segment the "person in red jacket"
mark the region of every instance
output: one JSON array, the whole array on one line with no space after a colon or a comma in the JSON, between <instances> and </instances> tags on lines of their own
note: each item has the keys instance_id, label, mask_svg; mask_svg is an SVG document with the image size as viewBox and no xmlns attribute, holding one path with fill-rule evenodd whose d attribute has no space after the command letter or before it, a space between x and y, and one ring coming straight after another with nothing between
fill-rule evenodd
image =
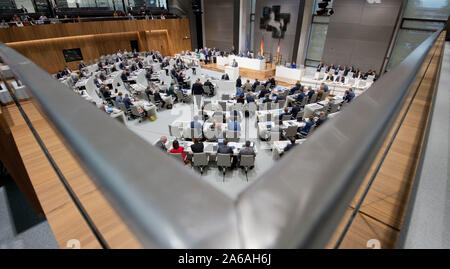
<instances>
[{"instance_id":1,"label":"person in red jacket","mask_svg":"<svg viewBox=\"0 0 450 269\"><path fill-rule=\"evenodd\" d=\"M173 141L172 150L171 148L170 153L181 153L182 156L185 163L187 163L186 156L184 152L184 147L180 146L179 147L179 142L176 140Z\"/></svg>"}]
</instances>

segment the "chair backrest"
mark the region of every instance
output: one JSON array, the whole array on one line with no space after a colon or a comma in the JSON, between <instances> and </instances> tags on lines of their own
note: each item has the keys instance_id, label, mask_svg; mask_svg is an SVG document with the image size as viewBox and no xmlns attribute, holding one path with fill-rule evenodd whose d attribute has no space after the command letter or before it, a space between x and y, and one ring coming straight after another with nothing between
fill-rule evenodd
<instances>
[{"instance_id":1,"label":"chair backrest","mask_svg":"<svg viewBox=\"0 0 450 269\"><path fill-rule=\"evenodd\" d=\"M134 105L130 107L131 111L131 113L132 115L140 117L141 115L138 110L136 106L135 107Z\"/></svg>"},{"instance_id":2,"label":"chair backrest","mask_svg":"<svg viewBox=\"0 0 450 269\"><path fill-rule=\"evenodd\" d=\"M208 165L208 160L207 155L204 151L203 153L194 153L193 156L192 161L193 159L193 166L204 166Z\"/></svg>"},{"instance_id":3,"label":"chair backrest","mask_svg":"<svg viewBox=\"0 0 450 269\"><path fill-rule=\"evenodd\" d=\"M219 154L221 153L217 154L217 166L224 167L231 167L231 155L229 154Z\"/></svg>"},{"instance_id":4,"label":"chair backrest","mask_svg":"<svg viewBox=\"0 0 450 269\"><path fill-rule=\"evenodd\" d=\"M284 121L290 120L292 117L291 115L283 115L281 120Z\"/></svg>"},{"instance_id":5,"label":"chair backrest","mask_svg":"<svg viewBox=\"0 0 450 269\"><path fill-rule=\"evenodd\" d=\"M297 133L297 128L298 130L297 126L288 126L287 130L286 128L286 132L285 136L288 137L295 137Z\"/></svg>"},{"instance_id":6,"label":"chair backrest","mask_svg":"<svg viewBox=\"0 0 450 269\"><path fill-rule=\"evenodd\" d=\"M119 103L119 107L126 115L128 113L128 109L127 111L125 104L121 102Z\"/></svg>"},{"instance_id":7,"label":"chair backrest","mask_svg":"<svg viewBox=\"0 0 450 269\"><path fill-rule=\"evenodd\" d=\"M182 161L184 163L183 155L180 153L170 153L168 154L178 160Z\"/></svg>"},{"instance_id":8,"label":"chair backrest","mask_svg":"<svg viewBox=\"0 0 450 269\"><path fill-rule=\"evenodd\" d=\"M177 138L181 138L182 136L182 132L181 134L180 130L178 126L169 125L169 133L172 137L173 136Z\"/></svg>"},{"instance_id":9,"label":"chair backrest","mask_svg":"<svg viewBox=\"0 0 450 269\"><path fill-rule=\"evenodd\" d=\"M276 130L271 130L270 133L270 140L273 141L279 141L280 139L280 131L279 133L278 129Z\"/></svg>"},{"instance_id":10,"label":"chair backrest","mask_svg":"<svg viewBox=\"0 0 450 269\"><path fill-rule=\"evenodd\" d=\"M286 102L286 100L279 100L278 103L279 108L283 108L285 106Z\"/></svg>"},{"instance_id":11,"label":"chair backrest","mask_svg":"<svg viewBox=\"0 0 450 269\"><path fill-rule=\"evenodd\" d=\"M316 124L312 125L307 135L308 136L310 136L315 129L316 125L314 125Z\"/></svg>"},{"instance_id":12,"label":"chair backrest","mask_svg":"<svg viewBox=\"0 0 450 269\"><path fill-rule=\"evenodd\" d=\"M240 160L240 166L247 167L249 167L254 166L255 158L255 156L253 155L241 155Z\"/></svg>"},{"instance_id":13,"label":"chair backrest","mask_svg":"<svg viewBox=\"0 0 450 269\"><path fill-rule=\"evenodd\" d=\"M317 99L318 94L316 91L311 97L311 99L309 103L315 103Z\"/></svg>"},{"instance_id":14,"label":"chair backrest","mask_svg":"<svg viewBox=\"0 0 450 269\"><path fill-rule=\"evenodd\" d=\"M222 100L230 100L231 96L230 98L230 94L222 94Z\"/></svg>"},{"instance_id":15,"label":"chair backrest","mask_svg":"<svg viewBox=\"0 0 450 269\"><path fill-rule=\"evenodd\" d=\"M304 112L304 110L302 110L298 112L297 115L297 120L299 118L303 118Z\"/></svg>"},{"instance_id":16,"label":"chair backrest","mask_svg":"<svg viewBox=\"0 0 450 269\"><path fill-rule=\"evenodd\" d=\"M261 85L256 86L255 91L259 91L263 89L264 87L264 85L263 85L259 84Z\"/></svg>"},{"instance_id":17,"label":"chair backrest","mask_svg":"<svg viewBox=\"0 0 450 269\"><path fill-rule=\"evenodd\" d=\"M339 105L340 104L335 103L331 103L329 110L329 113L334 113L338 111Z\"/></svg>"},{"instance_id":18,"label":"chair backrest","mask_svg":"<svg viewBox=\"0 0 450 269\"><path fill-rule=\"evenodd\" d=\"M226 101L220 101L219 99L218 103L222 108L223 111L226 111L227 107L227 105Z\"/></svg>"},{"instance_id":19,"label":"chair backrest","mask_svg":"<svg viewBox=\"0 0 450 269\"><path fill-rule=\"evenodd\" d=\"M269 103L259 103L258 106L258 110L267 110L267 104Z\"/></svg>"},{"instance_id":20,"label":"chair backrest","mask_svg":"<svg viewBox=\"0 0 450 269\"><path fill-rule=\"evenodd\" d=\"M308 96L305 96L302 101L301 106L305 106L309 98Z\"/></svg>"},{"instance_id":21,"label":"chair backrest","mask_svg":"<svg viewBox=\"0 0 450 269\"><path fill-rule=\"evenodd\" d=\"M226 138L230 141L238 141L239 139L239 131L235 131L227 130L226 133Z\"/></svg>"}]
</instances>

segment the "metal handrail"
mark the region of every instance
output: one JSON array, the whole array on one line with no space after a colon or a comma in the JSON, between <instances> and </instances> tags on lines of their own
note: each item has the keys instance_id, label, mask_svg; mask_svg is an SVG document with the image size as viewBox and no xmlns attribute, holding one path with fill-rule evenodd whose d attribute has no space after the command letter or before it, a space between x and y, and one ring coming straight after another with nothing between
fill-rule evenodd
<instances>
[{"instance_id":1,"label":"metal handrail","mask_svg":"<svg viewBox=\"0 0 450 269\"><path fill-rule=\"evenodd\" d=\"M357 98L337 116L330 120L303 144L292 151L233 200L163 153L103 113L87 102L81 102L79 97L32 62L4 44L0 44L0 56L4 63L8 64L16 77L27 87L51 121L68 143L112 203L136 234L145 247L170 248L298 248L319 248L324 247L361 183L368 168L385 138L409 92L413 81L424 59L441 31L438 31L426 40L392 71L384 75L368 90Z\"/></svg>"}]
</instances>

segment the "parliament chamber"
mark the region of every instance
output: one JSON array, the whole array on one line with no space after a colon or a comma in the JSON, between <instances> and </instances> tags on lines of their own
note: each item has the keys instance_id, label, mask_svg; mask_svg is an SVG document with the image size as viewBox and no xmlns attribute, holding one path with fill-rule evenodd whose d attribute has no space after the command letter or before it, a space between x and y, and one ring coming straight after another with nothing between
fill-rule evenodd
<instances>
[{"instance_id":1,"label":"parliament chamber","mask_svg":"<svg viewBox=\"0 0 450 269\"><path fill-rule=\"evenodd\" d=\"M205 0L121 1L59 1L42 4L36 0L16 1L1 9L0 40L0 201L0 249L369 249L373 248L396 249L449 248L448 184L449 112L449 41L448 20L450 1L393 0L389 1Z\"/></svg>"}]
</instances>

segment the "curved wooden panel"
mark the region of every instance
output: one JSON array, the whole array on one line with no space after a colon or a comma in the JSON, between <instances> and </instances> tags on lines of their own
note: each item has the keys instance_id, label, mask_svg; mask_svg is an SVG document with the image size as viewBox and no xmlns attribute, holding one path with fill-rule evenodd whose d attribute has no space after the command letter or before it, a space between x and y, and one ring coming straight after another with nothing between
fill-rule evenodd
<instances>
[{"instance_id":1,"label":"curved wooden panel","mask_svg":"<svg viewBox=\"0 0 450 269\"><path fill-rule=\"evenodd\" d=\"M191 49L190 40L183 37L190 36L189 19L169 19L166 20L109 21L73 23L33 26L0 29L0 40L5 43L36 63L48 72L54 74L68 65L71 69L77 69L78 62L66 63L62 53L62 49L81 48L84 62L97 59L102 55L113 53L120 49L131 50L130 41L137 40L142 51L154 49L160 51L165 55L172 55L179 52Z\"/></svg>"}]
</instances>

